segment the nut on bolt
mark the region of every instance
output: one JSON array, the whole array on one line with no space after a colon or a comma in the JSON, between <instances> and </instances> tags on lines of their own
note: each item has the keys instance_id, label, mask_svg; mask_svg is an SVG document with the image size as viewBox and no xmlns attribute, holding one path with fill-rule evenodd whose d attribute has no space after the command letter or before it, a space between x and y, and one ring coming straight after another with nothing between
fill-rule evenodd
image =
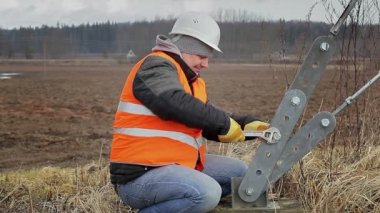
<instances>
[{"instance_id":1,"label":"nut on bolt","mask_svg":"<svg viewBox=\"0 0 380 213\"><path fill-rule=\"evenodd\" d=\"M252 195L254 190L252 189L254 188L247 188L245 191L246 194L248 195Z\"/></svg>"},{"instance_id":2,"label":"nut on bolt","mask_svg":"<svg viewBox=\"0 0 380 213\"><path fill-rule=\"evenodd\" d=\"M294 107L295 106L299 105L301 101L299 97L297 96L295 96L291 98L291 103Z\"/></svg>"},{"instance_id":3,"label":"nut on bolt","mask_svg":"<svg viewBox=\"0 0 380 213\"><path fill-rule=\"evenodd\" d=\"M330 120L326 118L325 118L321 120L321 125L324 127L328 127L330 123Z\"/></svg>"},{"instance_id":4,"label":"nut on bolt","mask_svg":"<svg viewBox=\"0 0 380 213\"><path fill-rule=\"evenodd\" d=\"M325 52L329 50L329 45L330 47L329 43L325 42L322 42L320 45L320 49Z\"/></svg>"},{"instance_id":5,"label":"nut on bolt","mask_svg":"<svg viewBox=\"0 0 380 213\"><path fill-rule=\"evenodd\" d=\"M281 139L281 135L278 131L278 133L274 133L273 138L276 140L280 140Z\"/></svg>"}]
</instances>

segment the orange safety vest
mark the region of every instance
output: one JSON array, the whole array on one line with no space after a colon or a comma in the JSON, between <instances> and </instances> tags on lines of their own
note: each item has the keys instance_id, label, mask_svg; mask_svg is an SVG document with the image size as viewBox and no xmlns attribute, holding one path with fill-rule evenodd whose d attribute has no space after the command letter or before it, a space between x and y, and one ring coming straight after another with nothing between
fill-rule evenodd
<instances>
[{"instance_id":1,"label":"orange safety vest","mask_svg":"<svg viewBox=\"0 0 380 213\"><path fill-rule=\"evenodd\" d=\"M183 124L173 121L164 120L160 118L142 104L133 94L133 82L136 74L145 58L137 63L132 69L127 79L121 94L118 108L115 116L113 138L110 154L110 162L154 166L159 166L173 164L177 164L196 169L201 171L205 162L205 147L201 129L191 128ZM155 51L147 56L159 56L168 60L174 64L178 73L178 77L185 91L205 103L207 99L205 84L202 78L197 78L191 85L193 90L192 91L184 72L178 63L168 55L161 51ZM199 155L200 161L197 160Z\"/></svg>"}]
</instances>

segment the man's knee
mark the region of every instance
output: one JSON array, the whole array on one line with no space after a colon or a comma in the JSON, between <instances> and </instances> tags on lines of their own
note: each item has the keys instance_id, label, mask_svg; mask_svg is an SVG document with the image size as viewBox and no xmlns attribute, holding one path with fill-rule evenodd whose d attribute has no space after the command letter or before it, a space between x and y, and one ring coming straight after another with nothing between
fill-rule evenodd
<instances>
[{"instance_id":1,"label":"man's knee","mask_svg":"<svg viewBox=\"0 0 380 213\"><path fill-rule=\"evenodd\" d=\"M215 208L218 204L221 198L222 190L220 185L219 185L216 181L211 184L210 182L207 187L205 187L202 193L200 193L194 201L195 202L197 207L196 207L198 212L206 212L210 211Z\"/></svg>"}]
</instances>

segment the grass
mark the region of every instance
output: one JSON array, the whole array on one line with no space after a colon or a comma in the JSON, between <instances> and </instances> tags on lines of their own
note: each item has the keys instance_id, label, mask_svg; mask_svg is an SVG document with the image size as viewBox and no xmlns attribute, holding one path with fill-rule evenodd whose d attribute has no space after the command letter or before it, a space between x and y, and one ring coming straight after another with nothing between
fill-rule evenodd
<instances>
[{"instance_id":1,"label":"grass","mask_svg":"<svg viewBox=\"0 0 380 213\"><path fill-rule=\"evenodd\" d=\"M107 166L102 167L94 163L74 168L66 168L48 167L24 171L15 171L0 175L0 207L5 212L127 212L135 212L127 206L124 206L116 195L109 181L109 174ZM380 212L380 158L380 146L368 146L360 159L342 158L336 158L331 169L327 161L328 157L323 149L317 149L307 155L302 161L302 166L297 165L284 177L281 190L285 196L297 199L302 203L304 207L314 212ZM334 151L337 156L343 153L342 147L336 147Z\"/></svg>"},{"instance_id":2,"label":"grass","mask_svg":"<svg viewBox=\"0 0 380 213\"><path fill-rule=\"evenodd\" d=\"M380 212L380 125L379 118L371 115L378 115L377 111L364 118L365 123L372 122L360 135L362 143L359 152L354 142L348 141L332 146L332 136L308 154L274 186L274 193L278 195L299 200L308 212ZM123 204L117 196L109 180L109 169L106 162L99 162L71 168L48 167L8 172L0 174L0 209L4 212L134 212L136 211ZM254 153L248 150L255 150L258 145L257 143L245 143L243 144L222 144L218 151L223 154L239 158L247 162L251 161L251 157ZM343 138L338 132L337 138Z\"/></svg>"},{"instance_id":3,"label":"grass","mask_svg":"<svg viewBox=\"0 0 380 213\"><path fill-rule=\"evenodd\" d=\"M68 168L48 167L24 171L17 171L1 174L0 181L0 208L7 212L106 212L132 212L132 210L121 203L109 181L109 172L108 167L102 167L96 164L90 164L83 166L79 166L75 168Z\"/></svg>"},{"instance_id":4,"label":"grass","mask_svg":"<svg viewBox=\"0 0 380 213\"><path fill-rule=\"evenodd\" d=\"M380 178L380 160L378 157L380 153L380 147L378 147L368 148L362 158L356 160L351 158L346 159L342 158L335 158L332 168L326 161L325 151L321 150L315 150L305 157L302 162L302 166L298 165L287 176L285 185L287 193L301 201L304 207L308 208L313 212L343 212L347 211L352 212L380 212ZM343 153L342 148L335 148L336 156ZM355 156L353 152L351 156Z\"/></svg>"}]
</instances>

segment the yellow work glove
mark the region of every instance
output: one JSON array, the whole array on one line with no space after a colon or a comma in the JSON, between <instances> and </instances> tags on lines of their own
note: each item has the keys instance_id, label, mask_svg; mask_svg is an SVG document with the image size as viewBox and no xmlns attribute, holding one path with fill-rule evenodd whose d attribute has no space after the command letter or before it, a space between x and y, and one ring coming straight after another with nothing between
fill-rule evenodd
<instances>
[{"instance_id":1,"label":"yellow work glove","mask_svg":"<svg viewBox=\"0 0 380 213\"><path fill-rule=\"evenodd\" d=\"M249 123L244 126L244 130L259 131L263 131L269 128L270 126L270 124L265 122L259 121L254 121Z\"/></svg>"},{"instance_id":2,"label":"yellow work glove","mask_svg":"<svg viewBox=\"0 0 380 213\"><path fill-rule=\"evenodd\" d=\"M218 135L218 138L220 142L240 142L245 141L245 136L242 130L240 125L234 120L231 117L230 120L230 127L226 135Z\"/></svg>"}]
</instances>

